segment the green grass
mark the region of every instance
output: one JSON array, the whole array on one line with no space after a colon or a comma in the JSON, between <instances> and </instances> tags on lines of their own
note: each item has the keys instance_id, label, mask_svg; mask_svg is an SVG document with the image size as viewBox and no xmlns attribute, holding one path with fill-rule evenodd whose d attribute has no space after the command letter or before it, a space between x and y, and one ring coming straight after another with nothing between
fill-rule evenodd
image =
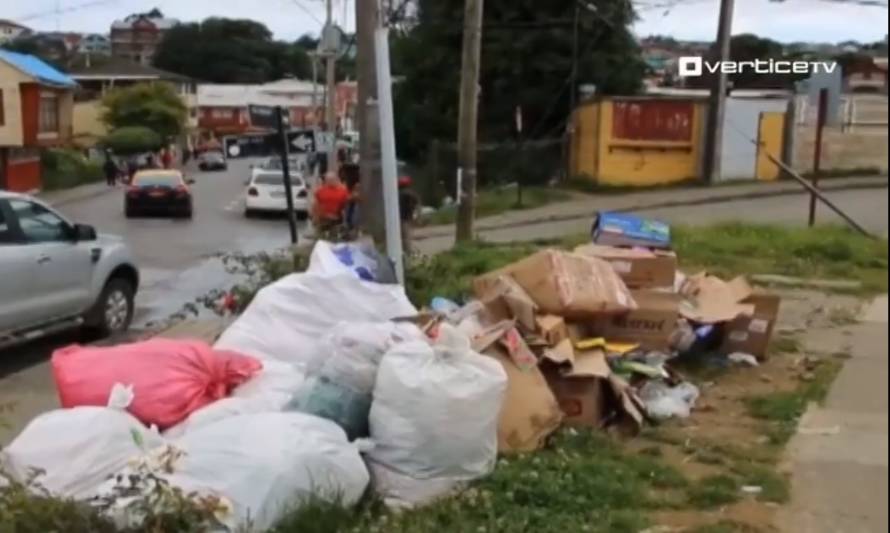
<instances>
[{"instance_id":1,"label":"green grass","mask_svg":"<svg viewBox=\"0 0 890 533\"><path fill-rule=\"evenodd\" d=\"M739 462L730 468L738 476L742 486L753 486L760 487L761 491L756 497L761 501L782 504L790 502L791 491L789 481L787 477L777 472L774 467L768 467L750 462Z\"/></svg>"},{"instance_id":2,"label":"green grass","mask_svg":"<svg viewBox=\"0 0 890 533\"><path fill-rule=\"evenodd\" d=\"M765 432L773 445L784 445L795 433L799 419L805 412L810 402L822 402L827 396L831 385L841 369L843 364L839 358L831 358L823 360L813 372L811 381L801 383L796 390L778 392L752 397L747 400L747 408L750 415L766 422Z\"/></svg>"},{"instance_id":3,"label":"green grass","mask_svg":"<svg viewBox=\"0 0 890 533\"><path fill-rule=\"evenodd\" d=\"M705 268L715 274L727 277L742 274L776 274L808 278L845 279L861 281L865 293L879 293L888 291L888 241L870 239L842 226L830 225L820 226L814 229L789 227L777 225L761 225L737 223L726 223L705 227L674 227L673 242L682 264L689 268Z\"/></svg>"},{"instance_id":4,"label":"green grass","mask_svg":"<svg viewBox=\"0 0 890 533\"><path fill-rule=\"evenodd\" d=\"M713 509L734 503L740 500L741 496L741 486L737 478L724 474L720 474L712 476L706 477L691 485L687 491L688 502L693 506L700 509Z\"/></svg>"},{"instance_id":5,"label":"green grass","mask_svg":"<svg viewBox=\"0 0 890 533\"><path fill-rule=\"evenodd\" d=\"M523 187L522 192L522 205L517 204L518 197L516 187L507 187L482 190L477 194L476 217L481 218L500 214L512 210L537 208L548 204L571 199L571 194L563 190L544 187ZM443 225L452 224L456 221L457 210L456 206L439 209L434 213L424 218L423 222L427 225Z\"/></svg>"},{"instance_id":6,"label":"green grass","mask_svg":"<svg viewBox=\"0 0 890 533\"><path fill-rule=\"evenodd\" d=\"M275 533L346 531L374 531L398 533L426 533L436 531L474 532L543 532L564 533L569 531L614 532L638 532L649 525L644 511L661 508L664 500L658 496L664 491L685 489L687 481L679 472L650 456L628 454L622 450L620 444L599 433L566 429L558 432L552 446L539 452L500 460L494 473L464 493L420 509L398 513L388 513L376 502L368 503L355 513L320 504L297 511L280 524Z\"/></svg>"}]
</instances>

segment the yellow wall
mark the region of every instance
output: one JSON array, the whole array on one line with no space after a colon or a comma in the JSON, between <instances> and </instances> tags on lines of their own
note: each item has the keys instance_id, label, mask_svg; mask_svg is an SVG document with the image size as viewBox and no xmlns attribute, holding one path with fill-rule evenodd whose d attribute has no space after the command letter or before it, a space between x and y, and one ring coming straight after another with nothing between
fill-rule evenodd
<instances>
[{"instance_id":1,"label":"yellow wall","mask_svg":"<svg viewBox=\"0 0 890 533\"><path fill-rule=\"evenodd\" d=\"M685 142L617 140L612 138L613 102L607 98L599 101L586 104L580 108L576 116L575 135L579 137L573 144L577 152L572 158L574 174L589 176L599 184L618 186L646 186L669 183L698 178L700 171L699 163L702 150L702 130L706 113L706 103L694 103L691 141Z\"/></svg>"},{"instance_id":2,"label":"yellow wall","mask_svg":"<svg viewBox=\"0 0 890 533\"><path fill-rule=\"evenodd\" d=\"M779 179L781 169L768 158L767 153L778 159L782 159L782 153L784 133L785 113L779 112L765 112L760 114L759 131L759 142L756 174L757 180L772 181Z\"/></svg>"},{"instance_id":3,"label":"yellow wall","mask_svg":"<svg viewBox=\"0 0 890 533\"><path fill-rule=\"evenodd\" d=\"M22 115L20 88L20 83L32 81L20 71L0 60L0 90L2 94L3 122L0 126L0 146L22 146L23 142Z\"/></svg>"},{"instance_id":4,"label":"yellow wall","mask_svg":"<svg viewBox=\"0 0 890 533\"><path fill-rule=\"evenodd\" d=\"M105 136L107 132L105 125L101 120L101 106L99 100L91 100L93 101L75 102L73 109L73 129L74 141L79 144L90 145L100 138Z\"/></svg>"}]
</instances>

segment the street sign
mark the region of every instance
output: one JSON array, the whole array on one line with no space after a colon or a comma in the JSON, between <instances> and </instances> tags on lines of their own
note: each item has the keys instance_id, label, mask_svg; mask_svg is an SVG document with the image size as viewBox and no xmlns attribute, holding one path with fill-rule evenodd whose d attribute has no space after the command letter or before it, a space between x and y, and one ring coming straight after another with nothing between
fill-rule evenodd
<instances>
[{"instance_id":1,"label":"street sign","mask_svg":"<svg viewBox=\"0 0 890 533\"><path fill-rule=\"evenodd\" d=\"M278 126L278 120L276 108L271 106L253 105L249 105L248 108L251 125L255 127L264 128L272 130L277 130Z\"/></svg>"},{"instance_id":2,"label":"street sign","mask_svg":"<svg viewBox=\"0 0 890 533\"><path fill-rule=\"evenodd\" d=\"M334 151L335 141L335 137L333 133L318 130L314 130L314 151L321 153L330 153Z\"/></svg>"},{"instance_id":3,"label":"street sign","mask_svg":"<svg viewBox=\"0 0 890 533\"><path fill-rule=\"evenodd\" d=\"M299 152L307 153L316 151L316 142L314 133L312 130L288 131L288 141L290 148Z\"/></svg>"}]
</instances>

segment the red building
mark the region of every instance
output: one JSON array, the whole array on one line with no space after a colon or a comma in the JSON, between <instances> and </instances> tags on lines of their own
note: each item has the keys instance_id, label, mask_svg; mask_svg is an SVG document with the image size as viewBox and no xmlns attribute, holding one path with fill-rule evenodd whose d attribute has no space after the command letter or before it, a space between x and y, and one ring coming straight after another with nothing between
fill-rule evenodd
<instances>
[{"instance_id":1,"label":"red building","mask_svg":"<svg viewBox=\"0 0 890 533\"><path fill-rule=\"evenodd\" d=\"M0 50L0 188L21 192L36 190L42 187L41 177L40 148L64 145L71 140L72 130L73 89L77 86L73 80L34 56Z\"/></svg>"}]
</instances>

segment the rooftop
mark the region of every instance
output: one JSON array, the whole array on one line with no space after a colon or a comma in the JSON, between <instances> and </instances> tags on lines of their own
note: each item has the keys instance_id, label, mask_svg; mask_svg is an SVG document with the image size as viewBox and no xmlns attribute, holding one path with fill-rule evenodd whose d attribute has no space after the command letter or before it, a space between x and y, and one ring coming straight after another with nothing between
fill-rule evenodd
<instances>
[{"instance_id":1,"label":"rooftop","mask_svg":"<svg viewBox=\"0 0 890 533\"><path fill-rule=\"evenodd\" d=\"M90 57L90 65L86 66L87 56L81 56L76 59L74 64L69 69L69 75L75 80L133 79L173 81L185 82L193 80L189 77L144 65L118 57Z\"/></svg>"},{"instance_id":2,"label":"rooftop","mask_svg":"<svg viewBox=\"0 0 890 533\"><path fill-rule=\"evenodd\" d=\"M199 107L243 107L250 105L282 106L287 107L296 106L311 106L311 92L307 95L301 94L293 97L281 95L281 88L268 90L266 85L218 84L198 85L197 98Z\"/></svg>"},{"instance_id":3,"label":"rooftop","mask_svg":"<svg viewBox=\"0 0 890 533\"><path fill-rule=\"evenodd\" d=\"M0 49L0 60L8 64L27 75L33 78L39 83L45 85L59 87L69 87L73 88L77 85L76 81L70 77L57 70L37 57L32 55L18 53Z\"/></svg>"},{"instance_id":4,"label":"rooftop","mask_svg":"<svg viewBox=\"0 0 890 533\"><path fill-rule=\"evenodd\" d=\"M8 19L0 19L0 26L12 27L19 28L25 30L30 30L28 27Z\"/></svg>"}]
</instances>

